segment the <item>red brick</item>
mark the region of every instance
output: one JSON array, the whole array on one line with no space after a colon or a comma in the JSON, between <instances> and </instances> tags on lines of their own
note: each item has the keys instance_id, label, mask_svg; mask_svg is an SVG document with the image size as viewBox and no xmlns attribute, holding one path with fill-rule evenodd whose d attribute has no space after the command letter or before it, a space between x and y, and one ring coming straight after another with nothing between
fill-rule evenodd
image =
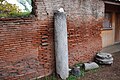
<instances>
[{"instance_id":1,"label":"red brick","mask_svg":"<svg viewBox=\"0 0 120 80\"><path fill-rule=\"evenodd\" d=\"M32 19L27 18L27 19L0 19L0 58L1 62L0 68L3 72L8 68L7 72L6 73L7 76L4 77L4 79L9 80L15 80L19 79L26 80L26 76L29 79L34 77L43 76L47 75L53 72L55 68L55 61L54 56L55 58L54 47L54 25L53 16L52 12L55 11L51 9L58 8L59 8L58 3L60 6L64 6L61 4L61 0L49 2L50 1L45 1L45 6L41 0L34 0L32 1L36 1L35 4L36 10L35 10L37 17L36 17ZM65 10L67 14L68 35L69 58L69 62L70 66L82 62L86 62L92 60L92 59L96 52L100 50L102 46L101 37L100 35L101 31L100 32L102 25L102 19L100 18L95 18L93 14L88 14L86 10L85 11L80 8L80 4L78 4L77 0L76 0L76 4L73 3L73 1L69 2L67 2L68 0L64 1L63 1L65 5ZM104 4L100 4L96 3L99 1L102 3L102 1L98 0L85 0L87 1L91 1L92 5L90 6L96 6L96 7L100 5L102 6ZM14 74L14 76L9 76L11 72L17 72L20 74ZM99 7L95 10L104 10L104 7ZM49 9L51 10L45 11L45 10L50 7L53 7ZM48 3L54 3L54 5L46 4ZM47 12L51 14L47 15L46 14L46 13ZM87 14L88 15L84 15L83 13ZM16 70L11 70L13 68ZM5 64L1 63L5 62ZM15 67L18 66L19 64L19 67ZM45 13L45 14L43 14L41 13Z\"/></svg>"}]
</instances>

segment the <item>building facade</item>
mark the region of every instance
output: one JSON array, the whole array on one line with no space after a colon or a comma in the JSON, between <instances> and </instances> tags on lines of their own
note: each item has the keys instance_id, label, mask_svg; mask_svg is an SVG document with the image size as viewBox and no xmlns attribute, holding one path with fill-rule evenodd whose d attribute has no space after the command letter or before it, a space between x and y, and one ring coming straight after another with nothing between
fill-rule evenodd
<instances>
[{"instance_id":1,"label":"building facade","mask_svg":"<svg viewBox=\"0 0 120 80\"><path fill-rule=\"evenodd\" d=\"M102 35L102 46L104 47L108 47L106 46L112 45L116 43L119 43L120 41L120 23L119 25L120 21L119 19L120 13L120 1L118 0L114 1L116 0L104 0L105 6L105 13L104 17L105 15L105 19L103 27L101 37Z\"/></svg>"},{"instance_id":2,"label":"building facade","mask_svg":"<svg viewBox=\"0 0 120 80\"><path fill-rule=\"evenodd\" d=\"M48 75L55 71L55 62L54 41L54 12L60 8L62 7L64 9L67 16L67 22L68 38L69 66L73 66L73 65L78 63L87 62L93 60L95 54L101 50L103 45L102 43L105 39L102 38L106 35L101 31L103 26L104 17L105 9L105 2L101 0L33 0L33 11L34 15L29 18L1 18L0 21L0 79L3 80L14 80L19 79L24 80L28 80L32 78L41 77Z\"/></svg>"}]
</instances>

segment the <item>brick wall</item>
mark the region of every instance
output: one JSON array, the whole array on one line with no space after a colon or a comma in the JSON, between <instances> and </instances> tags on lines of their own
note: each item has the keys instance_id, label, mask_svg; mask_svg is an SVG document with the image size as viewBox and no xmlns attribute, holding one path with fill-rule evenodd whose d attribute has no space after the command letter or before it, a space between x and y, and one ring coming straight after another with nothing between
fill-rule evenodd
<instances>
[{"instance_id":1,"label":"brick wall","mask_svg":"<svg viewBox=\"0 0 120 80\"><path fill-rule=\"evenodd\" d=\"M104 14L104 5L103 1L99 0L53 0L55 1L49 0L45 0L37 2L37 15L39 20L43 20L43 21L47 19L52 19L55 11L62 7L65 11L67 16L68 34L69 53L69 60L70 66L75 64L75 63L87 61L92 60L92 59L96 52L97 52L101 49L102 43L100 33L101 33L102 21Z\"/></svg>"},{"instance_id":2,"label":"brick wall","mask_svg":"<svg viewBox=\"0 0 120 80\"><path fill-rule=\"evenodd\" d=\"M68 34L69 54L69 62L70 66L80 62L86 62L92 60L92 59L96 52L98 52L101 48L102 44L101 43L101 36L100 36L102 24L102 19L104 15L104 5L102 1L100 0L34 0L35 5L34 7L36 15L36 17L32 19L26 18L28 19L0 19L0 80L17 80L15 79L27 80L34 77L43 76L47 75L53 72L55 68L55 63L54 56L55 58L54 51L54 28L53 23L54 25L53 19L53 15L54 11L55 11L61 7L63 7L64 8L67 15Z\"/></svg>"},{"instance_id":3,"label":"brick wall","mask_svg":"<svg viewBox=\"0 0 120 80\"><path fill-rule=\"evenodd\" d=\"M27 80L28 79L34 77L46 75L52 72L54 67L54 54L53 35L53 27L52 23L46 20L47 21L42 21L27 19L23 20L23 19L14 20L8 19L9 20L5 19L6 20L0 21L1 25L0 23L0 80L3 79L10 80L19 79L19 78ZM48 27L49 24L49 29Z\"/></svg>"}]
</instances>

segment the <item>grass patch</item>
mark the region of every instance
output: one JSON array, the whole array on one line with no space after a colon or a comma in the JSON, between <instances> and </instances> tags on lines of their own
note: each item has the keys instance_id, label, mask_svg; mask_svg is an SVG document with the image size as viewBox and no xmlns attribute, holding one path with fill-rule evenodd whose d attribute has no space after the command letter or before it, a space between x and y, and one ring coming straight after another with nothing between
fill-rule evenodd
<instances>
[{"instance_id":1,"label":"grass patch","mask_svg":"<svg viewBox=\"0 0 120 80\"><path fill-rule=\"evenodd\" d=\"M84 65L82 63L78 63L78 64L73 65L76 67L82 67Z\"/></svg>"},{"instance_id":2,"label":"grass patch","mask_svg":"<svg viewBox=\"0 0 120 80\"><path fill-rule=\"evenodd\" d=\"M20 12L18 13L11 13L10 12L9 17L17 18L15 17L29 17L30 13L31 12Z\"/></svg>"},{"instance_id":3,"label":"grass patch","mask_svg":"<svg viewBox=\"0 0 120 80\"><path fill-rule=\"evenodd\" d=\"M0 18L15 18L22 17L20 18L29 17L31 13L32 12L18 12L20 13L13 12L8 13L10 14L5 13L1 13L0 16Z\"/></svg>"},{"instance_id":4,"label":"grass patch","mask_svg":"<svg viewBox=\"0 0 120 80\"><path fill-rule=\"evenodd\" d=\"M78 77L73 75L71 75L66 79L69 80L77 80Z\"/></svg>"},{"instance_id":5,"label":"grass patch","mask_svg":"<svg viewBox=\"0 0 120 80\"><path fill-rule=\"evenodd\" d=\"M81 75L81 77L85 76L85 70L84 69L80 69L81 73L80 77Z\"/></svg>"},{"instance_id":6,"label":"grass patch","mask_svg":"<svg viewBox=\"0 0 120 80\"><path fill-rule=\"evenodd\" d=\"M68 78L65 80L77 80L81 78L79 77L84 77L86 72L90 72L93 73L97 72L99 68L94 69L87 71L85 71L83 65L81 64L77 64L73 66L80 67L80 75L78 76L72 75L71 71L70 74ZM52 75L45 77L41 79L35 79L38 80L63 80L55 76L55 74L52 74Z\"/></svg>"}]
</instances>

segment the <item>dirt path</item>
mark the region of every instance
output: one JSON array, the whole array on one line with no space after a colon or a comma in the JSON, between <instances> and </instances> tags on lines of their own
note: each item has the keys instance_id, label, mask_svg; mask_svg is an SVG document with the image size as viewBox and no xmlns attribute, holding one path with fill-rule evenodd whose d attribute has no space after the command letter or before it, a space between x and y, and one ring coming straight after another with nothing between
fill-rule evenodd
<instances>
[{"instance_id":1,"label":"dirt path","mask_svg":"<svg viewBox=\"0 0 120 80\"><path fill-rule=\"evenodd\" d=\"M120 80L120 52L115 53L113 55L114 59L114 63L110 66L100 66L100 68L96 70L92 70L88 72L86 72L84 77L79 78L78 80Z\"/></svg>"}]
</instances>

